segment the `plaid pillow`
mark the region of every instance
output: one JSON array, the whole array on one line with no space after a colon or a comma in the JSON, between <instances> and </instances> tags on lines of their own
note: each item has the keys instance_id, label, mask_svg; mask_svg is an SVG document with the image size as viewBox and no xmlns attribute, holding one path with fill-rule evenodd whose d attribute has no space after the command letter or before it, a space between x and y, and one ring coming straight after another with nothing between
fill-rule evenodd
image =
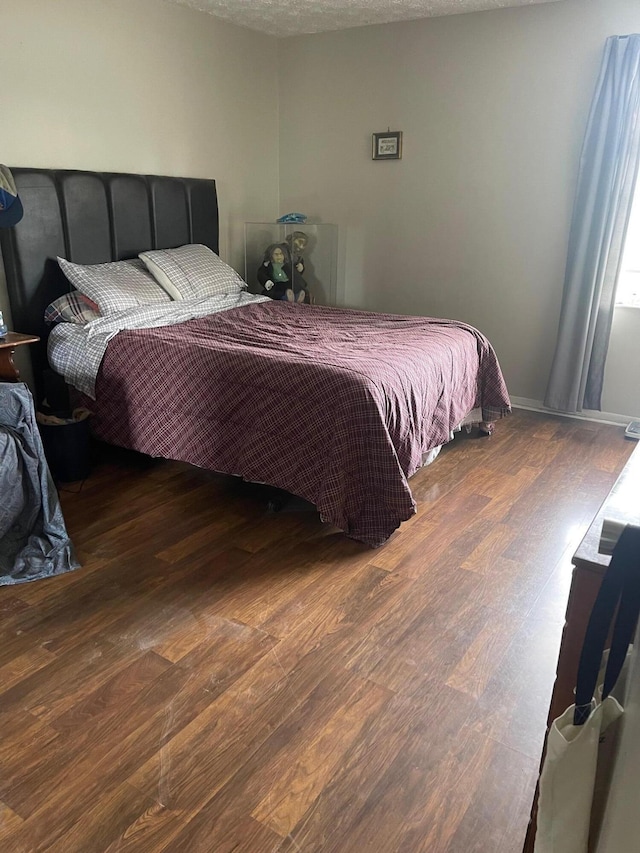
<instances>
[{"instance_id":1,"label":"plaid pillow","mask_svg":"<svg viewBox=\"0 0 640 853\"><path fill-rule=\"evenodd\" d=\"M178 248L148 251L140 254L140 258L159 283L174 300L187 300L236 293L248 287L235 270L224 262L209 248L200 244L189 244Z\"/></svg>"},{"instance_id":2,"label":"plaid pillow","mask_svg":"<svg viewBox=\"0 0 640 853\"><path fill-rule=\"evenodd\" d=\"M140 306L171 301L170 297L147 271L139 259L92 265L74 264L58 256L58 263L67 278L75 288L98 305L101 314L105 315Z\"/></svg>"},{"instance_id":3,"label":"plaid pillow","mask_svg":"<svg viewBox=\"0 0 640 853\"><path fill-rule=\"evenodd\" d=\"M62 322L68 322L83 325L101 317L97 304L79 292L75 291L60 297L49 304L45 310L44 319L47 324L52 325Z\"/></svg>"}]
</instances>

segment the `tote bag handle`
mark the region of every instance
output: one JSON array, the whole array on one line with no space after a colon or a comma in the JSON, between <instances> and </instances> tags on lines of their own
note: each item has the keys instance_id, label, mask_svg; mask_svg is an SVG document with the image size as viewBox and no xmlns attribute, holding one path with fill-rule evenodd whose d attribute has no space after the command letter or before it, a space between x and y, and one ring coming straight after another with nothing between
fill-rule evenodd
<instances>
[{"instance_id":1,"label":"tote bag handle","mask_svg":"<svg viewBox=\"0 0 640 853\"><path fill-rule=\"evenodd\" d=\"M614 549L610 564L606 571L589 619L578 668L574 717L574 725L579 726L585 723L593 709L592 704L605 645L616 610L617 612L604 682L602 699L606 698L614 687L622 669L640 612L640 527L628 525L623 531Z\"/></svg>"}]
</instances>

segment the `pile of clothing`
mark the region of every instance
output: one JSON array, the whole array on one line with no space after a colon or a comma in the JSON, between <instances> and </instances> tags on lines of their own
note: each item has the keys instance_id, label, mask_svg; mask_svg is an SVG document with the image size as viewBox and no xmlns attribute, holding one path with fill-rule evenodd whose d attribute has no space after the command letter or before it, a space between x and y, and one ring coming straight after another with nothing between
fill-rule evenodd
<instances>
[{"instance_id":1,"label":"pile of clothing","mask_svg":"<svg viewBox=\"0 0 640 853\"><path fill-rule=\"evenodd\" d=\"M67 533L59 500L46 460L36 420L32 396L26 384L0 383L0 519L0 585L16 584L63 573L80 566Z\"/></svg>"}]
</instances>

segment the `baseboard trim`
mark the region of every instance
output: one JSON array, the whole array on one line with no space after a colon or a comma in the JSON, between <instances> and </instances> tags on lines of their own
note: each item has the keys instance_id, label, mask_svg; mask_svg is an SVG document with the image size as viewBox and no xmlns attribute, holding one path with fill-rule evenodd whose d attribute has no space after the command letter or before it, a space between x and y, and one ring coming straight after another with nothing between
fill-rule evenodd
<instances>
[{"instance_id":1,"label":"baseboard trim","mask_svg":"<svg viewBox=\"0 0 640 853\"><path fill-rule=\"evenodd\" d=\"M519 397L511 396L511 402L513 407L574 419L604 423L619 426L619 425L626 426L634 417L630 415L625 415L603 412L592 410L585 410L580 413L570 413L558 412L545 407L542 401Z\"/></svg>"}]
</instances>

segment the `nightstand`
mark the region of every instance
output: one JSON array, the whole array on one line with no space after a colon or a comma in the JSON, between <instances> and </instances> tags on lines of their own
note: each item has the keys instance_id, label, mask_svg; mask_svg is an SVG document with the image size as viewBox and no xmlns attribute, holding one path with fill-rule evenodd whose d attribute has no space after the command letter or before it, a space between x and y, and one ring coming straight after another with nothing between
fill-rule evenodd
<instances>
[{"instance_id":1,"label":"nightstand","mask_svg":"<svg viewBox=\"0 0 640 853\"><path fill-rule=\"evenodd\" d=\"M8 332L4 337L0 338L0 381L16 382L19 381L19 371L13 361L13 357L16 347L26 344L37 343L40 339L38 336L28 335L12 332Z\"/></svg>"}]
</instances>

